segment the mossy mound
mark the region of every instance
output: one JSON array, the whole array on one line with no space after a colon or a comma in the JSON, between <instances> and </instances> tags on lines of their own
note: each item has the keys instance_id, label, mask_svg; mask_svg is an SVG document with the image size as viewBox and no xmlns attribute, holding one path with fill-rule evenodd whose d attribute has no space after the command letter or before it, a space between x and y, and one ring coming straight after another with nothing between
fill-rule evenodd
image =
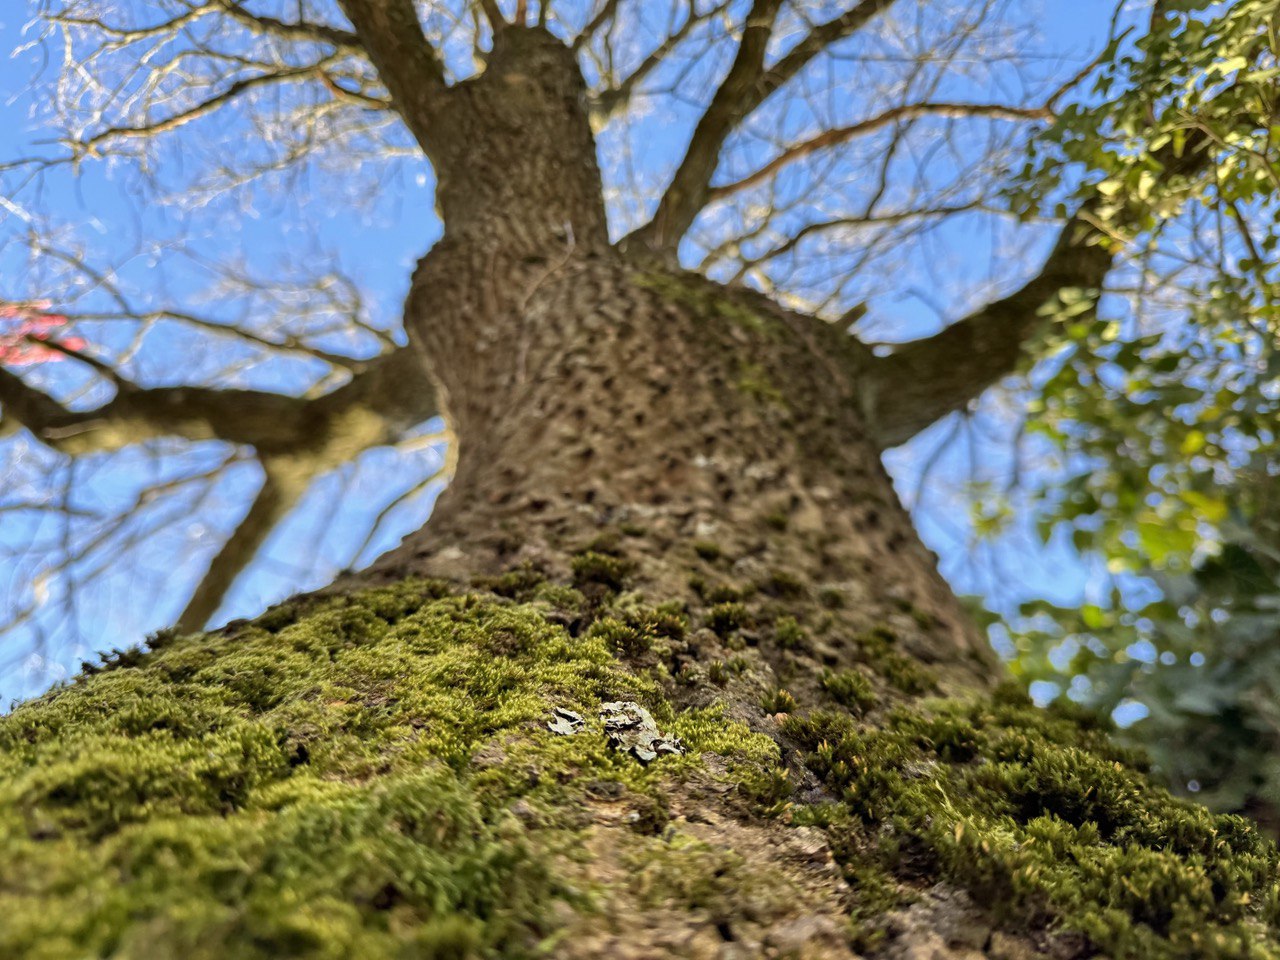
<instances>
[{"instance_id":1,"label":"mossy mound","mask_svg":"<svg viewBox=\"0 0 1280 960\"><path fill-rule=\"evenodd\" d=\"M795 811L797 822L824 824L837 837L838 858L863 887L863 945L874 945L884 934L875 921L887 908L903 902L903 879L945 880L967 891L1013 929L1082 935L1080 954L1139 960L1280 957L1275 934L1280 915L1280 876L1274 847L1244 818L1214 815L1151 784L1141 770L1142 759L1111 744L1105 731L1083 725L1077 718L1036 709L1022 693L1009 687L978 703L944 701L894 709L873 728L857 725L845 714L820 711L788 721L788 730L808 748L806 759L838 801Z\"/></svg>"},{"instance_id":2,"label":"mossy mound","mask_svg":"<svg viewBox=\"0 0 1280 960\"><path fill-rule=\"evenodd\" d=\"M173 640L124 667L103 669L0 718L0 956L8 958L444 957L533 955L555 931L551 907L557 901L584 908L592 891L568 887L549 866L555 855L574 846L578 801L585 791L633 794L661 812L661 782L697 765L703 750L733 757L748 767L777 756L775 744L705 710L673 715L654 686L620 669L603 637L571 637L539 603L516 605L491 596L443 596L431 584L406 584L316 606L295 622L285 608L230 636L210 635ZM642 701L690 750L647 767L609 750L594 718L602 700ZM553 704L589 717L582 736L555 736L545 728Z\"/></svg>"},{"instance_id":3,"label":"mossy mound","mask_svg":"<svg viewBox=\"0 0 1280 960\"><path fill-rule=\"evenodd\" d=\"M438 583L416 582L276 610L231 631L158 641L0 718L0 956L19 958L143 958L589 956L611 949L589 917L611 912L615 937L640 937L656 916L716 938L721 930L780 928L796 918L837 917L859 950L886 944L884 918L940 881L968 891L993 923L1028 937L1078 934L1083 957L1280 958L1275 939L1279 876L1274 848L1239 818L1215 817L1148 784L1137 759L1113 748L1105 734L1006 694L974 701L884 701L863 672L819 670L808 689L831 709L774 688L763 705L731 705L739 717L752 710L776 739L731 721L721 707L676 710L664 694L662 658L698 630L736 632L745 616L721 596L703 612L602 592L589 604L578 591L522 573L459 596ZM608 747L599 706L616 700L636 700L688 751L645 765ZM583 590L623 574L597 557L574 573ZM585 717L578 734L552 733L553 707Z\"/></svg>"}]
</instances>

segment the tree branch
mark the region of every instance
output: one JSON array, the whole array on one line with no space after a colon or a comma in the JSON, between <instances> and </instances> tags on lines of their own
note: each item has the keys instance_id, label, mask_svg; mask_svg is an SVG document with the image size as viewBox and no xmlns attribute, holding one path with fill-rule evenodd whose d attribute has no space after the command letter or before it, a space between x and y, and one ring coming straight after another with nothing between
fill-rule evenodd
<instances>
[{"instance_id":1,"label":"tree branch","mask_svg":"<svg viewBox=\"0 0 1280 960\"><path fill-rule=\"evenodd\" d=\"M572 46L575 51L588 44L603 24L611 19L616 18L620 0L604 0L599 6L598 10L592 15L579 34L574 38Z\"/></svg>"},{"instance_id":2,"label":"tree branch","mask_svg":"<svg viewBox=\"0 0 1280 960\"><path fill-rule=\"evenodd\" d=\"M237 0L219 0L219 6L227 15L253 30L291 40L325 43L344 53L361 52L360 39L353 33L330 25L303 21L288 21L265 15L252 13L244 8Z\"/></svg>"},{"instance_id":3,"label":"tree branch","mask_svg":"<svg viewBox=\"0 0 1280 960\"><path fill-rule=\"evenodd\" d=\"M412 0L340 0L341 7L354 26L361 43L387 89L399 113L425 153L431 158L434 120L447 90L444 69L436 52L424 35Z\"/></svg>"},{"instance_id":4,"label":"tree branch","mask_svg":"<svg viewBox=\"0 0 1280 960\"><path fill-rule=\"evenodd\" d=\"M476 0L482 13L489 24L491 31L495 35L510 24L503 16L496 0Z\"/></svg>"},{"instance_id":5,"label":"tree branch","mask_svg":"<svg viewBox=\"0 0 1280 960\"><path fill-rule=\"evenodd\" d=\"M818 151L843 144L858 137L902 121L928 116L951 118L981 117L1011 120L1041 120L1052 119L1052 112L1046 107L1019 107L997 104L979 104L936 102L924 102L899 105L852 125L827 129L805 141L790 146L752 173L738 180L708 189L706 197L708 203L722 199L762 182L789 164Z\"/></svg>"},{"instance_id":6,"label":"tree branch","mask_svg":"<svg viewBox=\"0 0 1280 960\"><path fill-rule=\"evenodd\" d=\"M235 580L251 563L271 533L303 495L314 475L311 471L287 468L277 460L267 459L262 461L264 475L262 485L241 521L213 558L176 624L177 629L183 632L194 632L203 628L221 605Z\"/></svg>"},{"instance_id":7,"label":"tree branch","mask_svg":"<svg viewBox=\"0 0 1280 960\"><path fill-rule=\"evenodd\" d=\"M876 16L890 8L896 0L861 0L849 10L837 17L814 27L763 75L759 88L757 105L796 76L804 67L829 46L854 34Z\"/></svg>"},{"instance_id":8,"label":"tree branch","mask_svg":"<svg viewBox=\"0 0 1280 960\"><path fill-rule=\"evenodd\" d=\"M729 134L760 100L755 92L764 72L764 60L777 14L784 0L754 0L745 22L742 38L733 63L695 129L686 152L650 223L634 232L627 239L628 244L639 244L655 251L670 252L674 250L706 202L711 178L717 166L721 149Z\"/></svg>"},{"instance_id":9,"label":"tree branch","mask_svg":"<svg viewBox=\"0 0 1280 960\"><path fill-rule=\"evenodd\" d=\"M765 69L765 57L782 0L754 0L733 64L696 127L687 150L651 221L624 239L628 246L641 246L657 252L672 254L702 209L710 201L711 181L718 165L721 150L732 130L831 43L851 35L895 0L863 0L841 16L815 27L772 67Z\"/></svg>"},{"instance_id":10,"label":"tree branch","mask_svg":"<svg viewBox=\"0 0 1280 960\"><path fill-rule=\"evenodd\" d=\"M177 623L178 629L189 632L203 628L221 605L237 577L252 563L270 534L297 504L317 476L352 460L370 446L398 442L406 431L437 414L433 393L425 386L415 350L406 348L373 362L372 375L358 377L334 392L311 402L329 427L317 432L328 439L312 446L259 457L264 474L263 483L244 517L214 557ZM378 517L366 543L373 539L390 505ZM413 489L415 493L440 476L439 470ZM371 435L364 420L378 418Z\"/></svg>"},{"instance_id":11,"label":"tree branch","mask_svg":"<svg viewBox=\"0 0 1280 960\"><path fill-rule=\"evenodd\" d=\"M0 437L23 426L49 447L71 455L114 450L159 437L179 437L194 441L215 440L252 447L262 455L310 456L321 466L335 466L361 450L396 441L404 432L438 413L434 393L420 369L413 349L405 347L379 358L341 387L315 398L282 395L263 391L186 386L143 389L119 379L115 398L91 411L72 411L0 366Z\"/></svg>"},{"instance_id":12,"label":"tree branch","mask_svg":"<svg viewBox=\"0 0 1280 960\"><path fill-rule=\"evenodd\" d=\"M646 56L633 71L613 85L593 94L592 107L593 121L602 124L627 109L638 86L654 71L666 61L671 52L681 45L697 28L723 13L730 5L729 0L721 0L701 13L691 4L687 7L684 22L674 30L669 31L668 36Z\"/></svg>"},{"instance_id":13,"label":"tree branch","mask_svg":"<svg viewBox=\"0 0 1280 960\"><path fill-rule=\"evenodd\" d=\"M11 435L18 427L24 427L37 434L48 426L59 422L61 418L74 416L46 394L29 386L19 377L0 365L0 437Z\"/></svg>"},{"instance_id":14,"label":"tree branch","mask_svg":"<svg viewBox=\"0 0 1280 960\"><path fill-rule=\"evenodd\" d=\"M1018 368L1027 341L1059 311L1062 290L1074 287L1082 299L1073 302L1073 317L1094 317L1105 279L1118 254L1115 235L1095 212L1104 199L1096 194L1087 200L1063 229L1041 271L1018 291L982 308L930 338L906 344L887 357L874 361L864 375L864 402L870 428L883 448L900 445L949 412L961 409L989 387ZM1168 144L1152 154L1167 177L1184 177L1212 162L1211 140L1201 131L1191 131L1180 153ZM1144 201L1130 196L1117 223L1139 223L1148 210Z\"/></svg>"},{"instance_id":15,"label":"tree branch","mask_svg":"<svg viewBox=\"0 0 1280 960\"><path fill-rule=\"evenodd\" d=\"M932 337L906 344L885 358L873 361L863 375L864 402L870 430L883 448L900 445L948 413L959 410L993 384L1014 371L1024 355L1025 342L1048 322L1064 288L1078 288L1088 305L1084 316L1095 311L1104 281L1112 265L1113 253L1098 243L1099 231L1089 223L1087 207L1067 223L1039 273L1019 290L976 311Z\"/></svg>"},{"instance_id":16,"label":"tree branch","mask_svg":"<svg viewBox=\"0 0 1280 960\"><path fill-rule=\"evenodd\" d=\"M315 64L255 75L235 81L224 90L188 108L167 117L130 126L109 127L71 146L92 156L100 156L98 149L103 142L118 138L136 138L157 136L183 126L209 114L257 88L275 83L322 78L324 74L324 68L331 60L325 59Z\"/></svg>"}]
</instances>

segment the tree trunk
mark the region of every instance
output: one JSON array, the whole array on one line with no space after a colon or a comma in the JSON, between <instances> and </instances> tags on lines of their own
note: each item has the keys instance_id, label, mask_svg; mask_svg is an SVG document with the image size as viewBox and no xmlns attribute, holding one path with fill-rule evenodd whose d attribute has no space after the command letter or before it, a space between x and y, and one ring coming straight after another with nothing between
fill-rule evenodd
<instances>
[{"instance_id":1,"label":"tree trunk","mask_svg":"<svg viewBox=\"0 0 1280 960\"><path fill-rule=\"evenodd\" d=\"M806 957L1273 956L1276 856L1241 819L1216 818L1157 789L1104 736L998 687L999 668L900 507L861 412L858 352L842 331L608 244L599 181L573 57L538 31L505 31L486 74L464 86L468 106L437 120L450 131L439 198L448 234L419 264L405 316L430 378L401 389L439 391L457 438L457 471L430 524L367 571L214 634L154 637L148 652L128 652L0 721L3 956L223 957L308 956Z\"/></svg>"},{"instance_id":2,"label":"tree trunk","mask_svg":"<svg viewBox=\"0 0 1280 960\"><path fill-rule=\"evenodd\" d=\"M378 576L484 577L525 565L565 577L573 554L596 540L624 538L636 585L668 599L692 602L692 543L711 542L738 563L735 576L759 579L772 574L825 591L843 628L854 633L893 623L912 655L973 683L990 683L995 672L987 644L976 636L900 505L859 414L856 343L832 325L782 310L763 297L620 253L608 245L594 145L579 104L586 94L569 50L537 31L503 33L507 45L456 110L455 155L445 165L474 175L440 185L448 235L420 264L405 311L458 438L458 469L429 526L375 566Z\"/></svg>"}]
</instances>

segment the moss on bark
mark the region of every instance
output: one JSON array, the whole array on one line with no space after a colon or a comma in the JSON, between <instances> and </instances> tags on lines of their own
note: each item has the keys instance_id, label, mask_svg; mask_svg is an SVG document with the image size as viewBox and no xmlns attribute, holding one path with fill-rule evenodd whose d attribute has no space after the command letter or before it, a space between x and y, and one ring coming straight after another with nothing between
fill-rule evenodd
<instances>
[{"instance_id":1,"label":"moss on bark","mask_svg":"<svg viewBox=\"0 0 1280 960\"><path fill-rule=\"evenodd\" d=\"M171 639L86 675L0 720L0 955L8 957L429 957L566 955L585 918L619 913L691 917L711 931L742 925L764 928L838 904L847 942L872 951L884 940L885 918L942 881L969 891L995 922L1015 931L1075 932L1112 957L1275 957L1277 855L1243 820L1213 816L1152 786L1103 734L1009 696L880 706L862 675L828 674L826 703L784 703L790 715L779 725L762 714L755 733L716 706L678 709L664 693L662 673L629 666L700 627L731 628L723 600L698 613L613 595L587 602L582 592L522 575L465 595L423 580L279 609L227 632ZM639 701L687 751L646 765L609 749L598 714L601 703ZM830 875L786 872L769 855L817 832L835 856ZM574 568L579 588L622 583L626 571L592 556ZM582 714L584 729L566 737L547 729L556 706Z\"/></svg>"}]
</instances>

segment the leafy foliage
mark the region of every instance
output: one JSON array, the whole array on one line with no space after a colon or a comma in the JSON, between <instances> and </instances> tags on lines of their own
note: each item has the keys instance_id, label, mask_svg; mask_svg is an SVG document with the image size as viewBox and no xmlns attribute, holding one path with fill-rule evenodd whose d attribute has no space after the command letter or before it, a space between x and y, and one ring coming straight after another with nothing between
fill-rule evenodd
<instances>
[{"instance_id":1,"label":"leafy foliage","mask_svg":"<svg viewBox=\"0 0 1280 960\"><path fill-rule=\"evenodd\" d=\"M1160 593L1148 601L1125 604L1117 593L1109 607L1089 604L1071 609L1041 603L1028 606L1026 613L1040 614L1025 623L1018 638L1024 649L1016 665L1025 679L1054 682L1070 688L1078 701L1107 714L1131 701L1141 703L1149 713L1129 734L1150 750L1156 763L1177 787L1199 793L1202 799L1219 809L1246 810L1273 826L1280 801L1280 708L1280 525L1269 476L1240 478L1233 486L1232 514L1214 527L1227 540L1190 570L1152 572Z\"/></svg>"},{"instance_id":2,"label":"leafy foliage","mask_svg":"<svg viewBox=\"0 0 1280 960\"><path fill-rule=\"evenodd\" d=\"M1201 789L1221 807L1237 810L1280 795L1274 696L1280 669L1274 650L1279 621L1276 512L1269 489L1280 461L1280 361L1274 346L1280 318L1280 37L1280 9L1268 0L1222 4L1184 0L1158 4L1150 32L1131 46L1117 36L1088 101L1063 111L1050 138L1037 143L1024 174L1023 210L1038 190L1064 198L1069 184L1106 245L1130 255L1096 314L1086 291L1067 292L1049 346L1052 359L1037 373L1028 426L1037 443L1066 467L1036 492L1044 538L1066 527L1077 550L1102 558L1114 581L1109 602L1072 609L1030 604L1014 627L1018 672L1027 680L1051 681L1080 701L1107 713L1131 699L1150 713L1133 731L1178 785Z\"/></svg>"}]
</instances>

